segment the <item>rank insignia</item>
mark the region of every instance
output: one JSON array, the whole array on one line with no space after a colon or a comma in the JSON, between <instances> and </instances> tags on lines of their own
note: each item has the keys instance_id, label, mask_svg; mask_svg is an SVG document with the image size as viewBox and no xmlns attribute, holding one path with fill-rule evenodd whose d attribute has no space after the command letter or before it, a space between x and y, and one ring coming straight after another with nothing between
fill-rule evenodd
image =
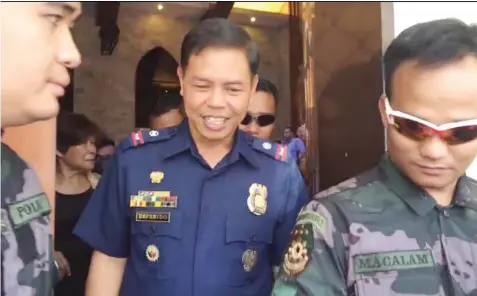
<instances>
[{"instance_id":1,"label":"rank insignia","mask_svg":"<svg viewBox=\"0 0 477 296\"><path fill-rule=\"evenodd\" d=\"M297 225L292 232L291 240L284 258L283 266L283 270L286 275L291 276L296 276L300 274L305 268L311 256L311 252L314 246L313 228L312 224L307 223L305 224Z\"/></svg>"},{"instance_id":2,"label":"rank insignia","mask_svg":"<svg viewBox=\"0 0 477 296\"><path fill-rule=\"evenodd\" d=\"M267 188L263 185L255 183L254 183L250 186L249 191L249 195L247 200L247 204L250 211L251 212L257 216L265 214L265 213L267 209Z\"/></svg>"},{"instance_id":3,"label":"rank insignia","mask_svg":"<svg viewBox=\"0 0 477 296\"><path fill-rule=\"evenodd\" d=\"M156 184L157 184L161 183L164 177L164 173L162 172L157 171L153 171L152 173L151 171L150 177L151 183Z\"/></svg>"},{"instance_id":4,"label":"rank insignia","mask_svg":"<svg viewBox=\"0 0 477 296\"><path fill-rule=\"evenodd\" d=\"M258 258L256 250L248 249L243 253L242 258L243 269L247 272L249 272L252 270L256 263Z\"/></svg>"},{"instance_id":5,"label":"rank insignia","mask_svg":"<svg viewBox=\"0 0 477 296\"><path fill-rule=\"evenodd\" d=\"M132 195L130 198L130 207L138 207L142 208L146 207L161 208L177 208L178 198L177 196L171 196L170 191L139 191L137 195Z\"/></svg>"},{"instance_id":6,"label":"rank insignia","mask_svg":"<svg viewBox=\"0 0 477 296\"><path fill-rule=\"evenodd\" d=\"M151 262L156 262L159 258L159 249L154 245L150 245L148 246L147 247L145 253L147 260Z\"/></svg>"},{"instance_id":7,"label":"rank insignia","mask_svg":"<svg viewBox=\"0 0 477 296\"><path fill-rule=\"evenodd\" d=\"M275 155L275 159L283 161L286 161L288 153L288 149L286 145L278 145Z\"/></svg>"}]
</instances>

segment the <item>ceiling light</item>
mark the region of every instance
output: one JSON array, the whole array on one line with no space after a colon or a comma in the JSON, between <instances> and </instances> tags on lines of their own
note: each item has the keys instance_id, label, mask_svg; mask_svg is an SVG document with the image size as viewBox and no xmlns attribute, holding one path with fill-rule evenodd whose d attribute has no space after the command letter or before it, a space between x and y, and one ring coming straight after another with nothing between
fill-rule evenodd
<instances>
[{"instance_id":1,"label":"ceiling light","mask_svg":"<svg viewBox=\"0 0 477 296\"><path fill-rule=\"evenodd\" d=\"M256 20L256 18L255 17L251 17L250 20L253 24Z\"/></svg>"},{"instance_id":2,"label":"ceiling light","mask_svg":"<svg viewBox=\"0 0 477 296\"><path fill-rule=\"evenodd\" d=\"M158 4L160 5L157 5L157 9L160 11L164 9L164 6L162 4Z\"/></svg>"}]
</instances>

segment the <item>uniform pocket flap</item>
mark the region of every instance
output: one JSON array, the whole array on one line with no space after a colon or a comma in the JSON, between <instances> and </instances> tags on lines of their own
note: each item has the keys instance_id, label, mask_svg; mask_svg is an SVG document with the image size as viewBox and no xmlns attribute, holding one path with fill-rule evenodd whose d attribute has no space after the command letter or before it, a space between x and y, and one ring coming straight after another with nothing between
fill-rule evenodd
<instances>
[{"instance_id":1,"label":"uniform pocket flap","mask_svg":"<svg viewBox=\"0 0 477 296\"><path fill-rule=\"evenodd\" d=\"M273 239L274 220L264 216L250 217L244 217L244 215L232 214L228 214L226 221L226 243L237 242L251 242L272 243Z\"/></svg>"},{"instance_id":2,"label":"uniform pocket flap","mask_svg":"<svg viewBox=\"0 0 477 296\"><path fill-rule=\"evenodd\" d=\"M167 236L178 239L182 239L182 212L171 212L149 211L146 210L142 211L138 210L133 213L132 229L131 230L132 234L141 234L147 236Z\"/></svg>"}]
</instances>

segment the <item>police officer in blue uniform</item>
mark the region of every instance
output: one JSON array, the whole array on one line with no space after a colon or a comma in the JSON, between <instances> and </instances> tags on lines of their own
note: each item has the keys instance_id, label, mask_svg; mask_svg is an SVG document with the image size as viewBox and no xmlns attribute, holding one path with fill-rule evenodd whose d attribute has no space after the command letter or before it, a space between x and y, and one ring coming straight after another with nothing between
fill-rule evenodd
<instances>
[{"instance_id":1,"label":"police officer in blue uniform","mask_svg":"<svg viewBox=\"0 0 477 296\"><path fill-rule=\"evenodd\" d=\"M178 126L166 129L136 132L120 144L74 232L95 249L89 274L86 296L134 295L149 296L163 295L170 296L219 296L269 295L273 279L272 267L280 264L296 217L307 196L301 176L294 161L289 161L286 147L253 137L237 129L245 115L252 93L256 89L259 58L257 47L244 30L224 19L210 19L202 22L185 36L181 50L181 66L178 70L185 109L188 119Z\"/></svg>"}]
</instances>

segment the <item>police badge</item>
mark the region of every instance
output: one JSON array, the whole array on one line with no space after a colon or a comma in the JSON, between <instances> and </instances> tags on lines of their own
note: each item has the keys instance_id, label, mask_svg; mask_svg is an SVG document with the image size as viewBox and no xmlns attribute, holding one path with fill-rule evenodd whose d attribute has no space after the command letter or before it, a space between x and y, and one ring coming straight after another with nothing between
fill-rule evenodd
<instances>
[{"instance_id":1,"label":"police badge","mask_svg":"<svg viewBox=\"0 0 477 296\"><path fill-rule=\"evenodd\" d=\"M258 258L257 257L257 252L256 250L248 249L243 253L242 258L243 269L247 272L249 272L252 270L256 263Z\"/></svg>"},{"instance_id":2,"label":"police badge","mask_svg":"<svg viewBox=\"0 0 477 296\"><path fill-rule=\"evenodd\" d=\"M255 183L254 183L250 186L249 191L249 196L247 200L247 204L250 211L254 214L258 216L265 214L267 209L267 188L263 185Z\"/></svg>"}]
</instances>

